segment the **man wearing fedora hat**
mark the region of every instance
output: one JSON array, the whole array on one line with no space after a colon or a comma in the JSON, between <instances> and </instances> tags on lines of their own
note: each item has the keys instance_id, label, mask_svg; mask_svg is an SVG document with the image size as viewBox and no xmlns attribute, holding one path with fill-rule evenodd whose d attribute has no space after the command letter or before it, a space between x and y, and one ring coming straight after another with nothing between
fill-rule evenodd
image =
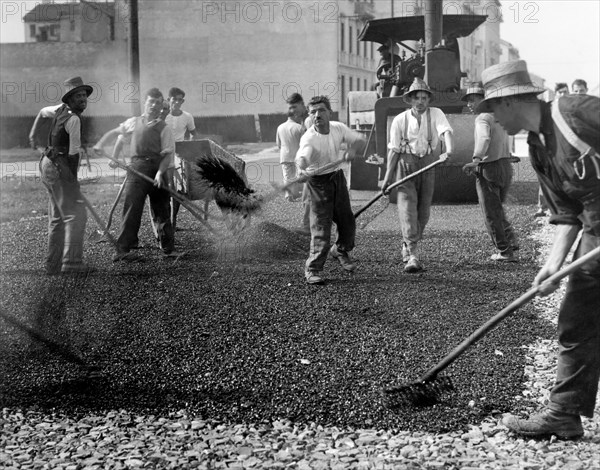
<instances>
[{"instance_id":1,"label":"man wearing fedora hat","mask_svg":"<svg viewBox=\"0 0 600 470\"><path fill-rule=\"evenodd\" d=\"M42 117L52 117L53 121L48 141L48 146L44 152L40 161L40 173L42 181L50 193L49 209L48 250L46 261L46 270L48 274L89 272L91 268L83 263L83 244L87 215L77 178L80 159L84 152L81 141L82 134L81 115L87 106L87 100L93 89L90 85L86 85L80 77L75 77L65 81L66 92L62 98L63 105L44 108ZM31 136L36 134L33 128Z\"/></svg>"},{"instance_id":2,"label":"man wearing fedora hat","mask_svg":"<svg viewBox=\"0 0 600 470\"><path fill-rule=\"evenodd\" d=\"M529 131L528 140L530 158L551 211L549 222L556 225L554 241L546 261L534 279L533 285L538 287L540 295L547 295L559 286L548 282L547 278L559 270L575 241L580 237L576 247L574 258L578 258L600 246L600 99L592 96L563 96L548 104L536 98L544 89L532 84L525 61L514 61L493 66L483 71L482 75L486 98L478 106L479 111L492 111L497 121L513 136L522 129ZM550 393L548 406L528 419L519 419L511 415L505 416L503 422L509 429L526 436L554 435L568 439L582 437L583 430L580 416L592 417L595 405L600 374L600 262L597 258L570 275L558 317L558 330L559 350L556 382Z\"/></svg>"},{"instance_id":3,"label":"man wearing fedora hat","mask_svg":"<svg viewBox=\"0 0 600 470\"><path fill-rule=\"evenodd\" d=\"M509 262L517 261L513 251L519 247L511 224L508 220L503 205L512 181L513 173L509 148L509 137L506 132L495 120L491 113L479 113L475 120L473 161L464 165L462 170L469 175L476 175L476 189L486 228L498 252L491 256L492 261ZM480 81L469 86L462 100L467 102L469 109L474 112L477 105L484 97L484 90Z\"/></svg>"},{"instance_id":4,"label":"man wearing fedora hat","mask_svg":"<svg viewBox=\"0 0 600 470\"><path fill-rule=\"evenodd\" d=\"M415 78L408 91L403 96L404 101L412 106L394 118L390 130L390 136L387 171L382 184L382 190L385 194L387 188L396 178L401 179L417 171L434 162L439 154L438 146L442 138L445 143L447 156L451 157L453 146L452 129L444 113L438 108L428 106L434 96L427 84L419 78ZM399 186L397 205L403 239L402 258L405 263L404 272L415 273L423 269L418 246L429 218L435 183L434 168Z\"/></svg>"}]
</instances>

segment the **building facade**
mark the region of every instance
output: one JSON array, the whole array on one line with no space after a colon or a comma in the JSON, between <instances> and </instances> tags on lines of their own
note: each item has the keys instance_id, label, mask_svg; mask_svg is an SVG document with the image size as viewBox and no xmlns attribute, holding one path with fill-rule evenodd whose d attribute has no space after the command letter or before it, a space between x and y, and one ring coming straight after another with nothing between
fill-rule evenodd
<instances>
[{"instance_id":1,"label":"building facade","mask_svg":"<svg viewBox=\"0 0 600 470\"><path fill-rule=\"evenodd\" d=\"M259 113L277 113L286 110L285 100L292 92L300 92L307 100L318 93L330 96L334 110L344 119L348 92L371 90L376 80L375 71L379 60L378 43L357 41L366 20L395 16L423 15L425 0L319 0L303 1L281 0L266 2L247 0L139 0L140 83L130 82L127 35L129 19L128 1L42 3L24 16L26 44L3 44L1 48L2 115L35 115L41 107L56 103L60 99L64 78L79 75L97 90L90 98L89 115L129 115L132 109L131 102L147 89L156 86L166 93L170 87L177 86L186 91L185 109L196 116L255 115ZM444 14L483 14L489 17L470 37L459 39L461 68L466 74L465 82L480 80L481 70L502 60L503 47L499 30L501 19L500 3L496 0L476 1L443 0Z\"/></svg>"},{"instance_id":2,"label":"building facade","mask_svg":"<svg viewBox=\"0 0 600 470\"><path fill-rule=\"evenodd\" d=\"M90 98L89 115L126 115L140 92L157 85L164 92L174 85L186 91L185 109L197 116L219 116L282 112L286 109L285 100L292 92L299 92L308 99L314 95L323 94L330 96L334 108L342 117L348 91L369 88L375 80L376 54L372 44L358 43L356 38L365 21L374 17L374 0L333 0L256 2L249 0L206 1L202 0L138 0L140 83L131 83L129 76L127 33L129 17L127 0L112 2L77 2L40 4L24 17L26 44L3 44L1 49L2 115L35 115L40 108L58 102L64 78L79 74L97 90Z\"/></svg>"}]
</instances>

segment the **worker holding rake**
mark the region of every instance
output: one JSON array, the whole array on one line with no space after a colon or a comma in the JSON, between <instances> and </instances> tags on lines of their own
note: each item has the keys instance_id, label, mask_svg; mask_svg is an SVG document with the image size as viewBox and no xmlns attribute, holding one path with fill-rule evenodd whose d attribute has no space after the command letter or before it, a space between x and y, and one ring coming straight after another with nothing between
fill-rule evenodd
<instances>
[{"instance_id":1,"label":"worker holding rake","mask_svg":"<svg viewBox=\"0 0 600 470\"><path fill-rule=\"evenodd\" d=\"M310 175L306 183L306 190L309 194L311 243L309 257L306 262L305 275L307 284L318 285L325 283L321 273L328 255L337 259L346 272L353 272L357 265L350 259L349 252L354 248L356 228L355 219L352 212L347 184L343 171L338 166L343 162L337 157L343 142L349 147L343 161L348 161L363 150L365 143L362 135L349 129L345 124L331 120L331 107L329 99L325 96L314 96L309 103L309 113L313 118L311 126L302 137L296 159L296 163L301 173ZM336 223L338 235L335 244L331 246L331 233L332 223Z\"/></svg>"},{"instance_id":2,"label":"worker holding rake","mask_svg":"<svg viewBox=\"0 0 600 470\"><path fill-rule=\"evenodd\" d=\"M446 148L446 155L449 159L453 150L452 129L444 113L439 108L429 107L433 94L426 83L419 78L415 78L407 93L403 95L404 101L412 107L394 118L391 126L387 170L382 185L383 193L397 179L402 179L434 162L436 158L436 153L440 140L444 140ZM403 241L402 260L405 264L404 271L408 273L416 273L423 270L419 247L425 227L429 219L435 184L435 170L431 169L408 182L398 187L398 199L397 203Z\"/></svg>"},{"instance_id":3,"label":"worker holding rake","mask_svg":"<svg viewBox=\"0 0 600 470\"><path fill-rule=\"evenodd\" d=\"M600 247L600 98L592 96L562 96L550 104L536 98L545 89L532 84L525 61L513 61L489 67L481 73L486 97L478 106L478 112L493 112L496 119L511 136L523 129L529 131L528 140L530 158L551 211L549 222L556 225L554 241L546 262L533 281L540 294L547 294L557 288L557 283L543 282L559 271L572 246L581 234L573 259L578 259ZM559 350L556 380L545 409L527 419L520 419L512 415L505 416L503 422L511 430L525 436L556 436L566 439L576 439L584 434L580 416L593 417L600 376L600 261L596 255L570 276L558 317L558 330Z\"/></svg>"}]
</instances>

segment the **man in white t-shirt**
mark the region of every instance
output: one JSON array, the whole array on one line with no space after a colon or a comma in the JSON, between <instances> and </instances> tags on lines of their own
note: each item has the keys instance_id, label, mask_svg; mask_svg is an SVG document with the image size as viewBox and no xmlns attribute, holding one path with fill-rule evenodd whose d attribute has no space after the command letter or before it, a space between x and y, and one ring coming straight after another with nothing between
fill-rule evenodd
<instances>
[{"instance_id":1,"label":"man in white t-shirt","mask_svg":"<svg viewBox=\"0 0 600 470\"><path fill-rule=\"evenodd\" d=\"M411 105L411 108L396 116L391 124L387 171L382 184L383 193L397 179L403 178L436 161L440 139L444 140L447 157L451 156L453 148L452 130L445 115L440 109L429 106L433 95L426 83L419 78L415 78L407 93L403 97L405 102ZM398 196L397 203L403 239L402 258L405 263L404 272L415 273L423 269L418 248L418 244L422 238L425 227L429 219L435 184L435 171L431 169L398 187Z\"/></svg>"},{"instance_id":2,"label":"man in white t-shirt","mask_svg":"<svg viewBox=\"0 0 600 470\"><path fill-rule=\"evenodd\" d=\"M332 112L329 100L326 96L314 96L309 103L309 113L313 118L313 123L302 137L296 159L296 163L301 174L309 175L306 184L306 190L309 195L311 241L309 257L306 262L305 275L307 284L323 284L324 280L321 275L328 254L337 259L346 272L353 272L357 267L348 254L354 247L356 228L355 220L351 207L346 179L343 172L338 166L324 170L325 166L340 160L339 155L342 143L346 143L348 148L344 161L351 160L365 148L365 141L361 134L353 131L341 122L330 121ZM337 237L335 245L331 246L331 234L332 222L337 225Z\"/></svg>"},{"instance_id":3,"label":"man in white t-shirt","mask_svg":"<svg viewBox=\"0 0 600 470\"><path fill-rule=\"evenodd\" d=\"M185 92L179 88L173 86L168 93L168 100L170 107L170 112L165 119L166 124L171 128L175 142L185 141L187 132L189 135L189 140L193 140L196 134L196 130L193 115L180 109L185 100ZM175 189L183 195L187 194L185 167L185 162L175 154L169 170L175 180ZM176 219L180 207L180 203L172 198L172 223L175 230L176 228Z\"/></svg>"}]
</instances>

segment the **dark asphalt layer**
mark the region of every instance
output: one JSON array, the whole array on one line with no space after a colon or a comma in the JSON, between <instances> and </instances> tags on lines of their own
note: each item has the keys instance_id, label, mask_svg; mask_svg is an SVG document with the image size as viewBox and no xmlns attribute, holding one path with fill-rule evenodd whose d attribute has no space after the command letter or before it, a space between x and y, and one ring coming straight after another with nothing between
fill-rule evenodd
<instances>
[{"instance_id":1,"label":"dark asphalt layer","mask_svg":"<svg viewBox=\"0 0 600 470\"><path fill-rule=\"evenodd\" d=\"M481 324L526 290L534 275L536 247L527 235L534 227L530 219L531 206L512 204L510 212L521 239L520 264L493 264L488 257L493 251L481 224L479 209L475 206L466 209L470 216L460 229L445 230L440 222L427 230L423 248L426 271L412 276L402 272L399 234L392 231L358 231L355 257L360 267L354 275L345 275L335 260L328 260L324 273L329 282L323 287L307 286L302 276L310 239L292 230L300 225L300 205L292 207L281 198L269 202L247 231L234 239L226 234L214 238L186 213L180 219L181 232L177 232L178 249L187 251L185 258L162 260L144 215L141 234L143 263L120 264L111 262L112 248L106 244L86 244L86 260L99 269L89 276L49 277L42 274L46 221L38 218L6 224L1 226L1 272L2 308L102 369L102 377L91 383L80 366L70 363L0 319L0 407L38 407L77 414L113 408L159 414L183 408L204 418L235 422L258 422L279 418L341 426L440 431L462 428L496 412L519 409L524 403L513 399L523 390L523 346L538 336L551 337L554 327L536 318L532 306L525 306L450 366L444 375L451 377L456 389L433 408L392 410L386 407L381 389L415 380ZM385 207L383 200L366 213L362 223ZM105 219L110 207L102 207L100 212ZM97 230L90 219L88 233Z\"/></svg>"}]
</instances>

